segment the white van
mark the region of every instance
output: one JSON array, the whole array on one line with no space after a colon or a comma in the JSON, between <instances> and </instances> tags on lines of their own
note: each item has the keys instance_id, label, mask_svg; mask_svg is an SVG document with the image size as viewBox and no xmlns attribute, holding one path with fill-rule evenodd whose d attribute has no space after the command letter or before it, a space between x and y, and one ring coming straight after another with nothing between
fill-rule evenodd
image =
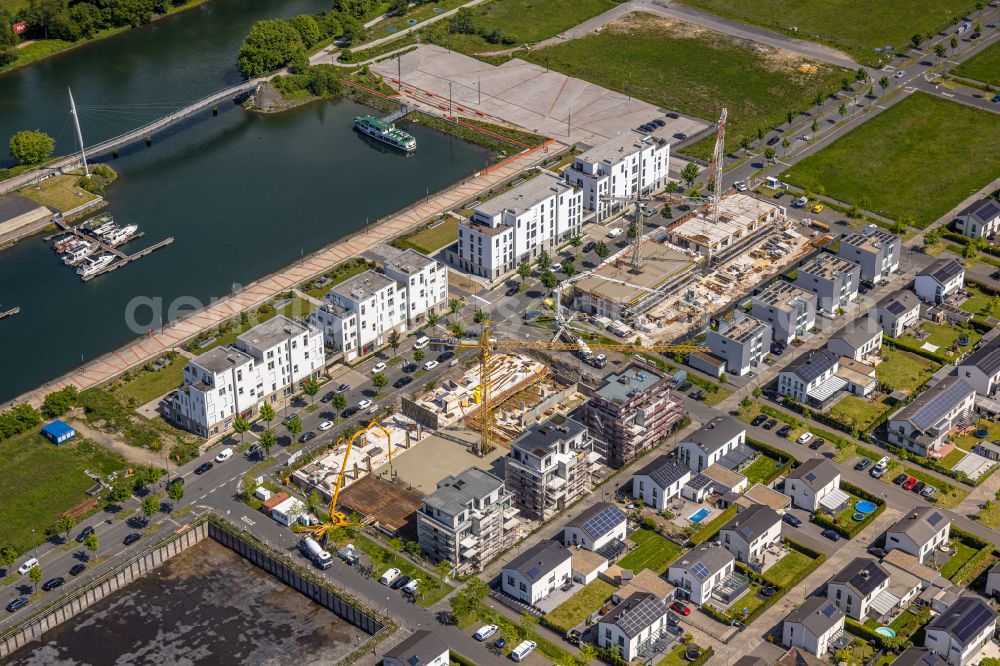
<instances>
[{"instance_id":1,"label":"white van","mask_svg":"<svg viewBox=\"0 0 1000 666\"><path fill-rule=\"evenodd\" d=\"M424 335L421 335L416 338L413 349L417 350L426 348L429 344L430 341L428 337Z\"/></svg>"},{"instance_id":2,"label":"white van","mask_svg":"<svg viewBox=\"0 0 1000 666\"><path fill-rule=\"evenodd\" d=\"M22 564L18 569L18 574L23 575L27 574L31 569L39 564L39 562L36 557L31 557Z\"/></svg>"},{"instance_id":3,"label":"white van","mask_svg":"<svg viewBox=\"0 0 1000 666\"><path fill-rule=\"evenodd\" d=\"M403 593L409 596L414 596L418 590L419 584L419 579L413 579L403 587Z\"/></svg>"},{"instance_id":4,"label":"white van","mask_svg":"<svg viewBox=\"0 0 1000 666\"><path fill-rule=\"evenodd\" d=\"M384 585L388 585L392 583L402 572L397 568L390 568L380 577L379 582Z\"/></svg>"},{"instance_id":5,"label":"white van","mask_svg":"<svg viewBox=\"0 0 1000 666\"><path fill-rule=\"evenodd\" d=\"M619 227L617 227L610 230L606 235L610 238L616 238L623 234L624 230Z\"/></svg>"},{"instance_id":6,"label":"white van","mask_svg":"<svg viewBox=\"0 0 1000 666\"><path fill-rule=\"evenodd\" d=\"M516 662L523 661L530 653L534 651L537 646L534 641L526 640L521 643L510 653L510 657Z\"/></svg>"}]
</instances>

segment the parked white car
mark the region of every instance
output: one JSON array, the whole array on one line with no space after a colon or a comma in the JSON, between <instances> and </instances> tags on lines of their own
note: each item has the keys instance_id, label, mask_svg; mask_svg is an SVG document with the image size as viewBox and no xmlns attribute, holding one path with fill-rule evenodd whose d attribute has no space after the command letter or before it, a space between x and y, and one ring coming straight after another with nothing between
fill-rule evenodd
<instances>
[{"instance_id":1,"label":"parked white car","mask_svg":"<svg viewBox=\"0 0 1000 666\"><path fill-rule=\"evenodd\" d=\"M439 362L436 360L431 360L424 363L423 366L424 370L428 371L431 370L439 365Z\"/></svg>"},{"instance_id":2,"label":"parked white car","mask_svg":"<svg viewBox=\"0 0 1000 666\"><path fill-rule=\"evenodd\" d=\"M430 341L428 337L424 335L421 335L416 338L413 349L417 350L422 349L428 346Z\"/></svg>"},{"instance_id":3,"label":"parked white car","mask_svg":"<svg viewBox=\"0 0 1000 666\"><path fill-rule=\"evenodd\" d=\"M477 630L473 636L477 641L484 641L486 640L498 631L498 626L494 624L487 624Z\"/></svg>"},{"instance_id":4,"label":"parked white car","mask_svg":"<svg viewBox=\"0 0 1000 666\"><path fill-rule=\"evenodd\" d=\"M387 366L384 362L378 362L371 370L372 374L377 374L385 371Z\"/></svg>"},{"instance_id":5,"label":"parked white car","mask_svg":"<svg viewBox=\"0 0 1000 666\"><path fill-rule=\"evenodd\" d=\"M218 453L218 454L215 458L215 462L221 463L226 461L230 459L233 455L233 449L227 447Z\"/></svg>"},{"instance_id":6,"label":"parked white car","mask_svg":"<svg viewBox=\"0 0 1000 666\"><path fill-rule=\"evenodd\" d=\"M526 640L513 649L510 655L511 659L516 662L521 662L534 651L537 645L534 641Z\"/></svg>"},{"instance_id":7,"label":"parked white car","mask_svg":"<svg viewBox=\"0 0 1000 666\"><path fill-rule=\"evenodd\" d=\"M19 575L24 575L28 573L31 569L39 564L37 558L31 557L22 564L17 570Z\"/></svg>"},{"instance_id":8,"label":"parked white car","mask_svg":"<svg viewBox=\"0 0 1000 666\"><path fill-rule=\"evenodd\" d=\"M799 436L797 439L797 444L805 444L812 440L813 434L807 431Z\"/></svg>"},{"instance_id":9,"label":"parked white car","mask_svg":"<svg viewBox=\"0 0 1000 666\"><path fill-rule=\"evenodd\" d=\"M619 227L617 227L610 230L606 235L610 238L616 238L623 234L624 230Z\"/></svg>"},{"instance_id":10,"label":"parked white car","mask_svg":"<svg viewBox=\"0 0 1000 666\"><path fill-rule=\"evenodd\" d=\"M384 585L390 585L394 580L400 576L401 572L398 568L393 568L388 569L380 578L379 582Z\"/></svg>"},{"instance_id":11,"label":"parked white car","mask_svg":"<svg viewBox=\"0 0 1000 666\"><path fill-rule=\"evenodd\" d=\"M362 410L368 409L373 404L371 400L367 399L362 399L358 404L358 408Z\"/></svg>"},{"instance_id":12,"label":"parked white car","mask_svg":"<svg viewBox=\"0 0 1000 666\"><path fill-rule=\"evenodd\" d=\"M328 420L321 423L317 428L321 431L325 431L330 429L334 426L333 422Z\"/></svg>"}]
</instances>

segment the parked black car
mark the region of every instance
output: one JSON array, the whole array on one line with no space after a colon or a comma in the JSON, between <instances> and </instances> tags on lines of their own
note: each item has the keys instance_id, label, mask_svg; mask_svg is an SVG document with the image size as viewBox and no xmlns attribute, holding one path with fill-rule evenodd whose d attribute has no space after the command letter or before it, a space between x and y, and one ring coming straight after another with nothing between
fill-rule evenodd
<instances>
[{"instance_id":1,"label":"parked black car","mask_svg":"<svg viewBox=\"0 0 1000 666\"><path fill-rule=\"evenodd\" d=\"M8 612L14 612L25 606L29 604L29 600L26 596L22 596L12 601L5 607Z\"/></svg>"},{"instance_id":2,"label":"parked black car","mask_svg":"<svg viewBox=\"0 0 1000 666\"><path fill-rule=\"evenodd\" d=\"M399 389L404 387L413 381L413 377L406 375L401 377L393 384L395 388Z\"/></svg>"},{"instance_id":3,"label":"parked black car","mask_svg":"<svg viewBox=\"0 0 1000 666\"><path fill-rule=\"evenodd\" d=\"M408 576L404 575L397 578L391 583L390 588L394 590L397 590L403 587L410 582L411 578Z\"/></svg>"},{"instance_id":4,"label":"parked black car","mask_svg":"<svg viewBox=\"0 0 1000 666\"><path fill-rule=\"evenodd\" d=\"M911 489L915 493L919 493L924 490L927 486L928 485L924 482L920 481Z\"/></svg>"},{"instance_id":5,"label":"parked black car","mask_svg":"<svg viewBox=\"0 0 1000 666\"><path fill-rule=\"evenodd\" d=\"M50 579L43 584L42 589L48 591L59 587L63 585L66 580L62 577L56 577L51 579Z\"/></svg>"},{"instance_id":6,"label":"parked black car","mask_svg":"<svg viewBox=\"0 0 1000 666\"><path fill-rule=\"evenodd\" d=\"M132 533L127 535L123 541L123 544L127 546L133 544L141 539L141 534L137 533Z\"/></svg>"},{"instance_id":7,"label":"parked black car","mask_svg":"<svg viewBox=\"0 0 1000 666\"><path fill-rule=\"evenodd\" d=\"M508 297L516 296L519 292L519 286L514 285L510 287L504 294Z\"/></svg>"},{"instance_id":8,"label":"parked black car","mask_svg":"<svg viewBox=\"0 0 1000 666\"><path fill-rule=\"evenodd\" d=\"M77 576L82 573L86 570L86 564L78 563L72 567L69 571L70 575Z\"/></svg>"},{"instance_id":9,"label":"parked black car","mask_svg":"<svg viewBox=\"0 0 1000 666\"><path fill-rule=\"evenodd\" d=\"M904 474L900 474L893 478L893 484L900 485L909 478L907 474L903 473Z\"/></svg>"},{"instance_id":10,"label":"parked black car","mask_svg":"<svg viewBox=\"0 0 1000 666\"><path fill-rule=\"evenodd\" d=\"M349 391L350 390L350 386L345 383L340 384L336 389L338 393L344 393Z\"/></svg>"},{"instance_id":11,"label":"parked black car","mask_svg":"<svg viewBox=\"0 0 1000 666\"><path fill-rule=\"evenodd\" d=\"M95 531L92 526L87 526L80 532L76 538L76 543L83 543L87 535Z\"/></svg>"},{"instance_id":12,"label":"parked black car","mask_svg":"<svg viewBox=\"0 0 1000 666\"><path fill-rule=\"evenodd\" d=\"M841 537L839 533L832 529L826 529L821 532L821 535L830 540L835 542L839 541Z\"/></svg>"},{"instance_id":13,"label":"parked black car","mask_svg":"<svg viewBox=\"0 0 1000 666\"><path fill-rule=\"evenodd\" d=\"M785 513L782 517L782 520L793 527L797 528L802 525L802 521L794 515Z\"/></svg>"},{"instance_id":14,"label":"parked black car","mask_svg":"<svg viewBox=\"0 0 1000 666\"><path fill-rule=\"evenodd\" d=\"M193 472L197 475L201 475L207 472L212 469L214 465L210 462L206 462L196 468Z\"/></svg>"},{"instance_id":15,"label":"parked black car","mask_svg":"<svg viewBox=\"0 0 1000 666\"><path fill-rule=\"evenodd\" d=\"M350 406L343 411L341 415L344 418L349 418L359 412L359 408L356 406Z\"/></svg>"},{"instance_id":16,"label":"parked black car","mask_svg":"<svg viewBox=\"0 0 1000 666\"><path fill-rule=\"evenodd\" d=\"M872 463L871 459L866 458L862 458L853 468L858 471L863 471L869 467Z\"/></svg>"},{"instance_id":17,"label":"parked black car","mask_svg":"<svg viewBox=\"0 0 1000 666\"><path fill-rule=\"evenodd\" d=\"M333 397L336 393L335 391L327 391L321 399L322 404L323 403L327 403L331 401Z\"/></svg>"},{"instance_id":18,"label":"parked black car","mask_svg":"<svg viewBox=\"0 0 1000 666\"><path fill-rule=\"evenodd\" d=\"M776 434L780 437L787 437L791 432L793 428L789 425L784 425L778 430Z\"/></svg>"},{"instance_id":19,"label":"parked black car","mask_svg":"<svg viewBox=\"0 0 1000 666\"><path fill-rule=\"evenodd\" d=\"M821 438L816 438L810 443L808 448L812 450L817 450L822 447L825 443L825 439Z\"/></svg>"},{"instance_id":20,"label":"parked black car","mask_svg":"<svg viewBox=\"0 0 1000 666\"><path fill-rule=\"evenodd\" d=\"M438 355L436 360L440 363L444 362L451 359L455 355L453 351L445 351Z\"/></svg>"},{"instance_id":21,"label":"parked black car","mask_svg":"<svg viewBox=\"0 0 1000 666\"><path fill-rule=\"evenodd\" d=\"M313 439L318 435L313 431L309 431L299 436L299 442L304 443Z\"/></svg>"},{"instance_id":22,"label":"parked black car","mask_svg":"<svg viewBox=\"0 0 1000 666\"><path fill-rule=\"evenodd\" d=\"M596 241L590 241L584 245L583 248L583 252L589 252L593 251L596 247L597 244Z\"/></svg>"},{"instance_id":23,"label":"parked black car","mask_svg":"<svg viewBox=\"0 0 1000 666\"><path fill-rule=\"evenodd\" d=\"M777 425L778 421L775 419L771 418L763 424L762 428L766 430L771 430Z\"/></svg>"},{"instance_id":24,"label":"parked black car","mask_svg":"<svg viewBox=\"0 0 1000 666\"><path fill-rule=\"evenodd\" d=\"M751 425L756 427L764 424L767 420L767 415L760 414L751 421Z\"/></svg>"},{"instance_id":25,"label":"parked black car","mask_svg":"<svg viewBox=\"0 0 1000 666\"><path fill-rule=\"evenodd\" d=\"M692 382L688 381L684 381L684 382L680 384L677 388L678 391L683 392L690 390L693 386Z\"/></svg>"},{"instance_id":26,"label":"parked black car","mask_svg":"<svg viewBox=\"0 0 1000 666\"><path fill-rule=\"evenodd\" d=\"M703 390L699 388L691 392L689 395L692 399L700 401L704 398L704 394Z\"/></svg>"},{"instance_id":27,"label":"parked black car","mask_svg":"<svg viewBox=\"0 0 1000 666\"><path fill-rule=\"evenodd\" d=\"M409 374L414 372L418 369L418 365L412 362L406 364L401 367L402 371Z\"/></svg>"},{"instance_id":28,"label":"parked black car","mask_svg":"<svg viewBox=\"0 0 1000 666\"><path fill-rule=\"evenodd\" d=\"M772 136L767 142L767 146L772 146L776 144L781 140L778 136Z\"/></svg>"}]
</instances>

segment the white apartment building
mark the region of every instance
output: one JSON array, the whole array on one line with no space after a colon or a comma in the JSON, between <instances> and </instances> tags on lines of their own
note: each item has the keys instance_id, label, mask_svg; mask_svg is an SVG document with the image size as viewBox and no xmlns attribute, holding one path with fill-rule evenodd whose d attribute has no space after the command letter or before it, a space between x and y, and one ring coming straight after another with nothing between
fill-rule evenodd
<instances>
[{"instance_id":1,"label":"white apartment building","mask_svg":"<svg viewBox=\"0 0 1000 666\"><path fill-rule=\"evenodd\" d=\"M730 416L720 416L712 419L700 428L690 434L677 446L677 463L687 465L695 474L721 461L724 457L745 444L746 438L746 427L744 423Z\"/></svg>"},{"instance_id":2,"label":"white apartment building","mask_svg":"<svg viewBox=\"0 0 1000 666\"><path fill-rule=\"evenodd\" d=\"M607 219L627 205L625 201L608 201L609 197L625 198L659 190L666 186L669 166L670 148L666 141L630 132L623 136L613 138L576 156L571 166L563 172L566 182L582 190L582 203L584 208L594 214L597 221Z\"/></svg>"},{"instance_id":3,"label":"white apartment building","mask_svg":"<svg viewBox=\"0 0 1000 666\"><path fill-rule=\"evenodd\" d=\"M479 570L496 555L513 545L518 526L517 509L512 506L512 496L506 489L502 479L482 469L471 467L456 476L447 476L438 482L436 491L425 497L417 513L418 541L424 553L434 562L449 561L457 575Z\"/></svg>"},{"instance_id":4,"label":"white apartment building","mask_svg":"<svg viewBox=\"0 0 1000 666\"><path fill-rule=\"evenodd\" d=\"M461 270L492 280L496 280L514 271L522 260L531 260L544 251L548 252L582 232L582 193L552 174L544 172L506 192L476 206L470 218L459 224L457 250L449 259Z\"/></svg>"},{"instance_id":5,"label":"white apartment building","mask_svg":"<svg viewBox=\"0 0 1000 666\"><path fill-rule=\"evenodd\" d=\"M624 512L615 505L604 502L598 502L582 512L564 526L563 537L563 543L568 546L573 546L600 553L607 546L616 542L621 546L621 550L625 550L624 541L627 535L628 518Z\"/></svg>"},{"instance_id":6,"label":"white apartment building","mask_svg":"<svg viewBox=\"0 0 1000 666\"><path fill-rule=\"evenodd\" d=\"M918 272L914 280L914 291L922 301L938 304L942 303L950 296L964 287L965 271L964 266L955 259L939 259L923 270Z\"/></svg>"},{"instance_id":7,"label":"white apartment building","mask_svg":"<svg viewBox=\"0 0 1000 666\"><path fill-rule=\"evenodd\" d=\"M407 306L406 319L407 329L418 327L425 322L428 313L441 311L447 308L448 294L448 269L444 264L428 257L412 249L407 249L394 256L385 260L383 267L386 276L396 281L405 293L405 301Z\"/></svg>"},{"instance_id":8,"label":"white apartment building","mask_svg":"<svg viewBox=\"0 0 1000 666\"><path fill-rule=\"evenodd\" d=\"M211 437L230 429L237 414L248 418L254 415L265 400L273 404L293 394L297 383L321 371L325 362L322 333L309 326L279 315L239 335L234 346L212 349L190 360L184 370L184 383L172 396L166 415L176 424L203 437Z\"/></svg>"}]
</instances>

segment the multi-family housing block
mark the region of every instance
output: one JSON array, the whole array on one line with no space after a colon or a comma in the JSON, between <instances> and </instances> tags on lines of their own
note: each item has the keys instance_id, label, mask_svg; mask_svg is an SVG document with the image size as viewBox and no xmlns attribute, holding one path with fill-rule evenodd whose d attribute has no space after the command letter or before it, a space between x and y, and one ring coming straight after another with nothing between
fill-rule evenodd
<instances>
[{"instance_id":1,"label":"multi-family housing block","mask_svg":"<svg viewBox=\"0 0 1000 666\"><path fill-rule=\"evenodd\" d=\"M870 224L862 233L849 234L841 237L838 256L860 265L860 279L868 283L874 283L887 278L898 270L900 259L902 241L900 237Z\"/></svg>"},{"instance_id":2,"label":"multi-family housing block","mask_svg":"<svg viewBox=\"0 0 1000 666\"><path fill-rule=\"evenodd\" d=\"M726 371L739 376L745 375L762 364L764 358L769 352L772 339L771 326L747 314L718 331L709 330L707 336L707 344L713 355L726 360Z\"/></svg>"},{"instance_id":3,"label":"multi-family housing block","mask_svg":"<svg viewBox=\"0 0 1000 666\"><path fill-rule=\"evenodd\" d=\"M786 345L797 339L802 339L815 325L817 296L813 293L782 280L773 283L759 293L753 296L750 315L760 321L765 322L772 327L772 340Z\"/></svg>"},{"instance_id":4,"label":"multi-family housing block","mask_svg":"<svg viewBox=\"0 0 1000 666\"><path fill-rule=\"evenodd\" d=\"M843 308L857 297L860 279L860 268L858 264L829 253L823 252L798 268L794 283L801 288L816 294L818 308L830 313Z\"/></svg>"}]
</instances>

